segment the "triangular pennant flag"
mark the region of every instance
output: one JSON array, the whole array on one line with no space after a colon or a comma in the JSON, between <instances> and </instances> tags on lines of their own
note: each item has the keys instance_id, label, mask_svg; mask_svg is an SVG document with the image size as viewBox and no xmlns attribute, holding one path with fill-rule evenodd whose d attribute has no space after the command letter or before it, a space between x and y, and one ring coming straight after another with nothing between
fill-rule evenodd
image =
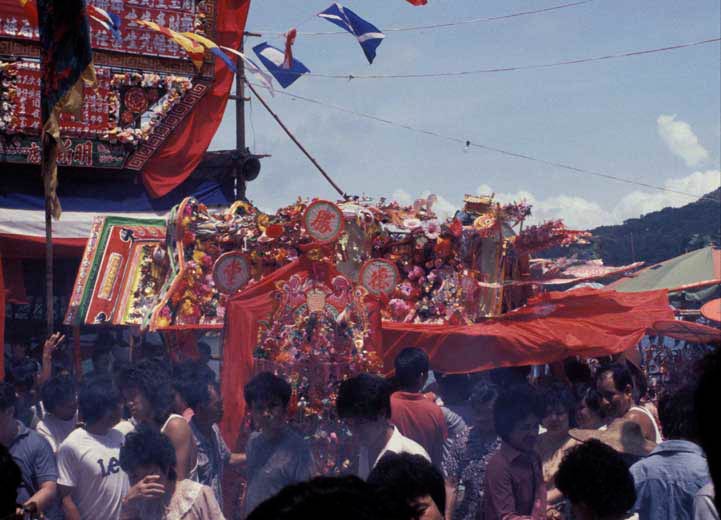
<instances>
[{"instance_id":1,"label":"triangular pennant flag","mask_svg":"<svg viewBox=\"0 0 721 520\"><path fill-rule=\"evenodd\" d=\"M293 57L289 68L283 68L285 56L284 52L274 47L270 46L266 41L252 48L253 50L266 68L280 84L284 89L292 84L302 75L311 71L302 63Z\"/></svg>"},{"instance_id":2,"label":"triangular pennant flag","mask_svg":"<svg viewBox=\"0 0 721 520\"><path fill-rule=\"evenodd\" d=\"M119 16L93 5L87 5L87 12L89 17L100 24L107 30L112 33L115 38L118 42L121 41L121 36L120 32L121 20Z\"/></svg>"},{"instance_id":3,"label":"triangular pennant flag","mask_svg":"<svg viewBox=\"0 0 721 520\"><path fill-rule=\"evenodd\" d=\"M376 50L385 36L377 27L360 17L348 8L336 3L317 15L323 18L345 30L356 37L364 52L369 62L372 63L376 55Z\"/></svg>"},{"instance_id":4,"label":"triangular pennant flag","mask_svg":"<svg viewBox=\"0 0 721 520\"><path fill-rule=\"evenodd\" d=\"M136 23L149 28L161 34L172 40L184 49L190 58L197 70L201 69L203 64L205 48L197 42L181 34L166 27L158 25L157 23L143 20L137 20Z\"/></svg>"},{"instance_id":5,"label":"triangular pennant flag","mask_svg":"<svg viewBox=\"0 0 721 520\"><path fill-rule=\"evenodd\" d=\"M263 86L268 89L273 97L275 94L271 76L260 68L256 63L239 51L228 47L221 46L221 49L240 57L244 61L246 72L250 72L257 75L263 83Z\"/></svg>"},{"instance_id":6,"label":"triangular pennant flag","mask_svg":"<svg viewBox=\"0 0 721 520\"><path fill-rule=\"evenodd\" d=\"M201 44L212 53L222 60L234 74L237 73L237 69L236 65L220 48L215 42L203 36L190 32L183 32L182 35Z\"/></svg>"}]
</instances>

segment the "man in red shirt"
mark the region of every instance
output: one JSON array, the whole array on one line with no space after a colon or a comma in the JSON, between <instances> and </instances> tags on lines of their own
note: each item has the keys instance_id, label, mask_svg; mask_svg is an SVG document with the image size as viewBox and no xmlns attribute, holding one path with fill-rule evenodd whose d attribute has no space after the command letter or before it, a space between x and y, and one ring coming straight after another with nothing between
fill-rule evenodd
<instances>
[{"instance_id":1,"label":"man in red shirt","mask_svg":"<svg viewBox=\"0 0 721 520\"><path fill-rule=\"evenodd\" d=\"M445 419L441 409L432 398L421 393L429 372L429 358L423 350L416 348L404 348L395 359L395 372L401 391L394 392L391 397L391 421L403 435L417 442L429 453L432 462L437 468L441 468L441 463L443 444L447 436L447 429Z\"/></svg>"}]
</instances>

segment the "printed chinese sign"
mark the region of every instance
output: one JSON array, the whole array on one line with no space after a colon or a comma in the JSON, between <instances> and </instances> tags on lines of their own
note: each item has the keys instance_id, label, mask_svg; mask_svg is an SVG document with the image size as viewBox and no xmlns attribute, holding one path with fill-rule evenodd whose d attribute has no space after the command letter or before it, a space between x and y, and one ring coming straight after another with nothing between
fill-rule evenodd
<instances>
[{"instance_id":1,"label":"printed chinese sign","mask_svg":"<svg viewBox=\"0 0 721 520\"><path fill-rule=\"evenodd\" d=\"M213 278L217 289L221 292L228 294L234 293L246 285L250 277L250 263L247 257L243 254L239 252L229 252L222 255L216 260L213 271Z\"/></svg>"},{"instance_id":2,"label":"printed chinese sign","mask_svg":"<svg viewBox=\"0 0 721 520\"><path fill-rule=\"evenodd\" d=\"M397 267L392 262L382 259L373 259L367 261L361 268L359 280L362 286L371 294L377 296L383 295L388 296L393 293L400 279L399 273Z\"/></svg>"},{"instance_id":3,"label":"printed chinese sign","mask_svg":"<svg viewBox=\"0 0 721 520\"><path fill-rule=\"evenodd\" d=\"M342 212L336 205L328 201L318 200L310 204L305 211L303 218L306 231L315 241L322 244L331 242L337 239L342 232L344 227L344 221Z\"/></svg>"},{"instance_id":4,"label":"printed chinese sign","mask_svg":"<svg viewBox=\"0 0 721 520\"><path fill-rule=\"evenodd\" d=\"M179 32L192 31L205 19L206 2L191 0L95 0L88 3L119 16L122 21L121 31L122 37L119 41L97 23L91 21L91 44L94 49L106 50L130 54L144 54L177 59L186 59L186 54L179 46L165 37L149 29L140 26L134 21L139 19L151 21ZM22 40L39 40L38 28L32 26L18 0L0 0L0 37L10 37Z\"/></svg>"}]
</instances>

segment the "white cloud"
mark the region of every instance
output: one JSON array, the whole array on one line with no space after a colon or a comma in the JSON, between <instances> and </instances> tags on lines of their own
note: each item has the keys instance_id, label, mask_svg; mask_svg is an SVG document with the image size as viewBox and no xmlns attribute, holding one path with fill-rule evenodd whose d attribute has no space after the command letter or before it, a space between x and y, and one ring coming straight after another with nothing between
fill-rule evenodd
<instances>
[{"instance_id":1,"label":"white cloud","mask_svg":"<svg viewBox=\"0 0 721 520\"><path fill-rule=\"evenodd\" d=\"M680 120L676 120L676 115L666 115L662 114L657 119L657 130L659 135L669 148L673 154L683 159L688 166L696 166L709 159L709 153L700 143L698 138L688 123Z\"/></svg>"},{"instance_id":2,"label":"white cloud","mask_svg":"<svg viewBox=\"0 0 721 520\"><path fill-rule=\"evenodd\" d=\"M391 195L390 199L397 202L401 205L410 205L414 202L414 198L406 191L402 189L397 189Z\"/></svg>"},{"instance_id":3,"label":"white cloud","mask_svg":"<svg viewBox=\"0 0 721 520\"><path fill-rule=\"evenodd\" d=\"M603 208L598 204L582 197L564 194L542 199L536 197L528 191L519 191L515 193L496 193L494 198L503 204L524 199L532 205L532 215L528 222L532 224L554 219L563 219L568 227L578 229L591 229L597 226L619 224L630 218L635 218L668 207L681 207L695 200L683 195L663 191L649 192L636 190L626 194L611 208ZM701 196L721 187L721 170L707 170L697 171L685 177L666 180L663 186L667 189ZM495 192L488 184L482 184L477 190L479 194L490 194Z\"/></svg>"},{"instance_id":4,"label":"white cloud","mask_svg":"<svg viewBox=\"0 0 721 520\"><path fill-rule=\"evenodd\" d=\"M695 200L691 198L680 194L660 191L648 192L634 191L623 197L616 205L613 212L619 221L644 215L668 207L681 207ZM697 171L683 178L669 179L665 181L664 188L701 196L721 187L721 170L707 170L705 171Z\"/></svg>"}]
</instances>

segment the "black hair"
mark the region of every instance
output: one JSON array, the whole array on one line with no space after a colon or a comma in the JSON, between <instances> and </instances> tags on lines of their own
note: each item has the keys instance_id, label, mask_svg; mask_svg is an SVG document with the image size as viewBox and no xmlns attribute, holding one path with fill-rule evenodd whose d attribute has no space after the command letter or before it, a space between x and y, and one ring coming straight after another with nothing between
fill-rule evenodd
<instances>
[{"instance_id":1,"label":"black hair","mask_svg":"<svg viewBox=\"0 0 721 520\"><path fill-rule=\"evenodd\" d=\"M248 516L246 520L294 520L304 518L311 518L315 520L336 520L340 518L347 520L391 520L384 508L374 500L371 487L357 476L348 476L339 477L317 477L308 481L287 486L274 496L257 506Z\"/></svg>"},{"instance_id":2,"label":"black hair","mask_svg":"<svg viewBox=\"0 0 721 520\"><path fill-rule=\"evenodd\" d=\"M140 466L151 465L159 466L171 481L176 479L175 467L176 463L176 455L175 450L169 438L164 434L153 429L146 425L140 425L137 430L128 434L123 445L120 450L119 461L123 471L130 473Z\"/></svg>"},{"instance_id":3,"label":"black hair","mask_svg":"<svg viewBox=\"0 0 721 520\"><path fill-rule=\"evenodd\" d=\"M717 491L714 500L717 510L721 511L721 483L721 449L718 440L721 436L721 429L717 419L718 401L721 394L721 348L717 346L715 350L705 356L699 364L700 376L695 394L695 406L699 437L699 441L706 454L712 480Z\"/></svg>"},{"instance_id":4,"label":"black hair","mask_svg":"<svg viewBox=\"0 0 721 520\"><path fill-rule=\"evenodd\" d=\"M82 418L88 425L92 425L103 419L108 412L112 411L121 403L122 399L118 390L111 377L103 375L99 375L85 380L81 385L78 397L78 402L80 413Z\"/></svg>"},{"instance_id":5,"label":"black hair","mask_svg":"<svg viewBox=\"0 0 721 520\"><path fill-rule=\"evenodd\" d=\"M611 447L596 439L592 439L578 446L572 448L565 454L555 477L555 483L560 492L573 504L585 504L597 518L620 517L632 508L636 499L634 481L628 468L621 455Z\"/></svg>"},{"instance_id":6,"label":"black hair","mask_svg":"<svg viewBox=\"0 0 721 520\"><path fill-rule=\"evenodd\" d=\"M422 373L428 373L430 366L428 355L423 350L413 347L406 347L396 357L394 363L395 371L395 375L401 387L407 388L415 384Z\"/></svg>"},{"instance_id":7,"label":"black hair","mask_svg":"<svg viewBox=\"0 0 721 520\"><path fill-rule=\"evenodd\" d=\"M591 385L579 385L575 388L575 392L578 405L585 403L586 406L603 417L603 411L601 405L602 399L597 389Z\"/></svg>"},{"instance_id":8,"label":"black hair","mask_svg":"<svg viewBox=\"0 0 721 520\"><path fill-rule=\"evenodd\" d=\"M27 359L10 367L7 373L6 379L18 389L28 390L34 387L36 383L36 378L38 371L38 366L36 362L30 359Z\"/></svg>"},{"instance_id":9,"label":"black hair","mask_svg":"<svg viewBox=\"0 0 721 520\"><path fill-rule=\"evenodd\" d=\"M44 383L41 389L41 397L43 405L47 410L53 413L57 406L74 399L76 394L76 387L74 379L69 376L55 376Z\"/></svg>"},{"instance_id":10,"label":"black hair","mask_svg":"<svg viewBox=\"0 0 721 520\"><path fill-rule=\"evenodd\" d=\"M22 483L22 475L19 467L12 457L8 449L2 444L0 444L0 481L2 484L0 487L0 518L11 518L16 509L17 499L17 490Z\"/></svg>"},{"instance_id":11,"label":"black hair","mask_svg":"<svg viewBox=\"0 0 721 520\"><path fill-rule=\"evenodd\" d=\"M405 453L398 454L391 452L387 452L376 465L369 475L367 481L371 486L380 502L388 504L394 510L398 512L392 516L399 517L408 516L404 513L418 499L429 495L435 503L439 511L444 512L446 497L443 475L435 467L422 456ZM416 512L411 509L411 517Z\"/></svg>"},{"instance_id":12,"label":"black hair","mask_svg":"<svg viewBox=\"0 0 721 520\"><path fill-rule=\"evenodd\" d=\"M552 411L561 408L568 414L569 420L569 424L571 428L575 427L575 412L577 403L571 390L568 386L562 383L555 383L543 389L542 393L543 405L543 409L542 418L547 416Z\"/></svg>"},{"instance_id":13,"label":"black hair","mask_svg":"<svg viewBox=\"0 0 721 520\"><path fill-rule=\"evenodd\" d=\"M10 383L6 381L0 381L0 411L4 411L11 407L15 407L17 398L14 386Z\"/></svg>"},{"instance_id":14,"label":"black hair","mask_svg":"<svg viewBox=\"0 0 721 520\"><path fill-rule=\"evenodd\" d=\"M596 384L598 385L599 380L607 373L611 373L615 389L620 392L625 392L626 388L630 386L634 390L634 381L631 373L626 364L618 363L613 363L601 367L597 372L596 377Z\"/></svg>"},{"instance_id":15,"label":"black hair","mask_svg":"<svg viewBox=\"0 0 721 520\"><path fill-rule=\"evenodd\" d=\"M593 382L593 377L591 369L587 362L580 360L575 357L571 357L564 360L564 372L569 381L573 384L589 384Z\"/></svg>"},{"instance_id":16,"label":"black hair","mask_svg":"<svg viewBox=\"0 0 721 520\"><path fill-rule=\"evenodd\" d=\"M244 386L244 397L248 407L252 407L254 403L267 403L273 399L277 399L282 403L283 407L287 407L290 401L292 390L290 384L284 379L269 372L261 372L254 377Z\"/></svg>"},{"instance_id":17,"label":"black hair","mask_svg":"<svg viewBox=\"0 0 721 520\"><path fill-rule=\"evenodd\" d=\"M144 359L127 367L118 374L118 385L120 389L137 388L152 406L153 418L158 424L163 424L172 411L174 400L174 394L170 376L164 365L149 359Z\"/></svg>"},{"instance_id":18,"label":"black hair","mask_svg":"<svg viewBox=\"0 0 721 520\"><path fill-rule=\"evenodd\" d=\"M469 400L472 405L483 404L496 400L498 396L498 387L494 384L484 380L480 380L473 387L470 394Z\"/></svg>"},{"instance_id":19,"label":"black hair","mask_svg":"<svg viewBox=\"0 0 721 520\"><path fill-rule=\"evenodd\" d=\"M448 405L459 404L468 400L471 392L472 384L469 374L450 374L440 375L436 374L439 390L444 402Z\"/></svg>"},{"instance_id":20,"label":"black hair","mask_svg":"<svg viewBox=\"0 0 721 520\"><path fill-rule=\"evenodd\" d=\"M499 395L494 404L494 419L496 431L501 438L506 440L517 424L521 422L529 416L533 415L540 419L539 407L537 397L531 389L525 385L514 387L510 389L502 391Z\"/></svg>"},{"instance_id":21,"label":"black hair","mask_svg":"<svg viewBox=\"0 0 721 520\"><path fill-rule=\"evenodd\" d=\"M381 416L389 419L391 415L391 407L390 403L391 389L390 383L380 376L364 373L343 381L340 385L336 401L336 405L339 417L344 418L353 418L357 417L374 420Z\"/></svg>"},{"instance_id":22,"label":"black hair","mask_svg":"<svg viewBox=\"0 0 721 520\"><path fill-rule=\"evenodd\" d=\"M173 386L190 408L195 408L198 404L207 403L210 398L208 388L209 384L215 384L215 374L208 366L193 360L188 360L173 366Z\"/></svg>"},{"instance_id":23,"label":"black hair","mask_svg":"<svg viewBox=\"0 0 721 520\"><path fill-rule=\"evenodd\" d=\"M675 391L670 390L663 393L660 397L658 403L658 414L664 436L668 439L679 439L696 441L698 435L698 431L694 400L695 386L687 385Z\"/></svg>"}]
</instances>

